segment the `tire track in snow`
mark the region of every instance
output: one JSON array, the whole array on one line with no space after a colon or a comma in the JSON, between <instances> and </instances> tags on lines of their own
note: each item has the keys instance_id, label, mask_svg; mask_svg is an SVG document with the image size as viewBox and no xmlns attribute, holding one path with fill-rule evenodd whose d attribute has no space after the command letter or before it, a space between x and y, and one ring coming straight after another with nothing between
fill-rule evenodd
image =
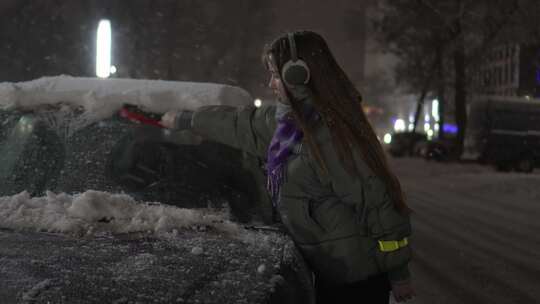
<instances>
[{"instance_id":1,"label":"tire track in snow","mask_svg":"<svg viewBox=\"0 0 540 304\"><path fill-rule=\"evenodd\" d=\"M532 214L526 216L513 217L508 214L503 214L487 211L482 207L483 203L478 200L472 200L462 197L455 197L448 199L449 196L440 191L436 194L422 190L417 190L409 194L409 199L417 199L417 203L421 204L425 208L430 208L436 211L450 212L459 217L457 219L469 221L475 223L482 224L482 227L488 227L497 232L497 237L505 236L513 240L521 240L522 237L528 238L528 242L535 242L540 244L540 239L536 234L540 229L540 224L535 221L536 217Z\"/></svg>"},{"instance_id":2,"label":"tire track in snow","mask_svg":"<svg viewBox=\"0 0 540 304\"><path fill-rule=\"evenodd\" d=\"M420 273L418 278L428 278L437 282L442 288L441 292L451 298L458 297L459 301L454 303L530 303L540 296L538 289L540 277L539 265L540 261L534 248L521 248L528 251L528 257L515 256L516 244L514 237L510 237L510 241L503 239L507 245L502 244L496 231L505 225L503 221L498 225L492 223L489 219L480 218L484 225L469 230L462 224L463 220L471 222L471 215L479 210L467 210L472 204L461 206L461 208L449 210L442 205L449 202L441 202L440 198L448 197L442 191L436 195L429 192L409 191L411 205L417 211L413 223L414 227L414 252L413 269L417 268ZM528 234L532 232L514 231L510 235L517 236L517 240L535 239ZM453 303L442 296L423 303ZM448 244L454 242L456 248L463 248L462 252L457 255L454 247ZM477 223L478 217L472 216L472 223ZM419 299L414 303L422 303L421 293ZM456 198L456 193L452 192L450 197ZM507 238L509 233L504 233ZM430 281L430 286L435 283Z\"/></svg>"},{"instance_id":3,"label":"tire track in snow","mask_svg":"<svg viewBox=\"0 0 540 304\"><path fill-rule=\"evenodd\" d=\"M450 279L461 282L462 288L468 289L472 286L480 293L492 293L499 296L499 301L492 300L472 303L488 303L492 302L499 303L501 299L507 298L512 300L521 299L517 301L508 303L529 303L534 297L535 292L538 293L537 289L540 270L530 270L523 264L510 263L501 256L493 256L491 252L487 252L479 246L470 246L470 244L464 244L462 240L454 238L445 231L434 231L438 227L423 224L417 225L416 232L421 234L416 238L415 244L432 244L430 246L414 245L417 252L416 247L420 247L420 256L422 251L432 252L424 255L425 259L424 263L438 265L441 272ZM432 262L429 258L444 261L445 263ZM438 232L442 234L439 238L434 237Z\"/></svg>"},{"instance_id":4,"label":"tire track in snow","mask_svg":"<svg viewBox=\"0 0 540 304\"><path fill-rule=\"evenodd\" d=\"M461 191L457 189L447 189L431 184L428 192L425 187L412 186L414 187L407 187L406 192L414 194L420 194L431 197L430 202L440 207L453 210L459 208L466 210L474 211L472 214L484 213L488 218L494 218L501 219L507 222L518 223L521 228L526 227L532 231L540 231L540 223L533 221L523 221L523 219L533 219L540 216L540 202L536 205L536 210L519 210L519 205L514 204L514 207L503 204L508 200L497 200L492 198L488 198L478 195L474 195L466 191Z\"/></svg>"},{"instance_id":5,"label":"tire track in snow","mask_svg":"<svg viewBox=\"0 0 540 304\"><path fill-rule=\"evenodd\" d=\"M534 265L540 262L538 253L530 248L521 246L520 242L524 237L509 240L499 238L496 232L491 229L496 229L496 226L475 225L474 222L466 221L461 217L460 213L452 214L439 210L435 207L432 207L428 204L424 206L426 216L420 216L419 220L412 222L416 226L427 225L431 227L433 232L443 232L449 236L449 240L458 240L461 244L485 253L492 257L496 257L518 268L527 273L532 270L523 265ZM532 278L540 278L540 267L534 271ZM456 229L457 222L459 225Z\"/></svg>"}]
</instances>

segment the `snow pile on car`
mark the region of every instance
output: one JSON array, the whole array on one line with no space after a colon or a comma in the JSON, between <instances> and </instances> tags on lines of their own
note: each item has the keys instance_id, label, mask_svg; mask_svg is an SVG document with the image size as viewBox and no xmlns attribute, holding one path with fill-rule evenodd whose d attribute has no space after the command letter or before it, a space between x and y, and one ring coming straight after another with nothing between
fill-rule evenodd
<instances>
[{"instance_id":1,"label":"snow pile on car","mask_svg":"<svg viewBox=\"0 0 540 304\"><path fill-rule=\"evenodd\" d=\"M140 232L162 233L177 234L180 229L192 229L213 230L246 239L255 239L250 235L253 231L247 231L240 225L229 221L227 211L219 211L211 209L188 209L148 202L144 203L136 201L128 195L90 190L80 194L72 195L63 193L57 194L48 191L44 197L32 197L25 191L13 196L0 197L0 228L8 228L18 230L27 230L64 233L76 235L117 234Z\"/></svg>"},{"instance_id":2,"label":"snow pile on car","mask_svg":"<svg viewBox=\"0 0 540 304\"><path fill-rule=\"evenodd\" d=\"M118 111L123 104L129 104L137 106L150 112L161 113L176 109L185 109L192 110L200 106L209 105L222 105L241 106L253 103L253 98L242 88L222 84L138 79L107 79L63 76L43 77L32 81L13 83L5 82L0 84L0 109L25 109L54 104L63 103L78 107L82 107L87 115L92 117L95 121L109 117Z\"/></svg>"},{"instance_id":3,"label":"snow pile on car","mask_svg":"<svg viewBox=\"0 0 540 304\"><path fill-rule=\"evenodd\" d=\"M206 303L210 304L235 303L312 303L313 288L311 282L311 274L289 239L273 233L259 233L259 241L247 243L223 234L187 230L175 237L164 238L135 234L76 238L60 234L12 231L0 229L1 244L0 249L0 303L99 303Z\"/></svg>"}]
</instances>

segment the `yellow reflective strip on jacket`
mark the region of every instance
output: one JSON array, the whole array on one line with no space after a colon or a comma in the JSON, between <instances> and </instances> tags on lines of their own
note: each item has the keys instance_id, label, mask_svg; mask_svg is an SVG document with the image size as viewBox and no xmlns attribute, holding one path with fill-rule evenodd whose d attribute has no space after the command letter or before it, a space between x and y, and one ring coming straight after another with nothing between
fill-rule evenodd
<instances>
[{"instance_id":1,"label":"yellow reflective strip on jacket","mask_svg":"<svg viewBox=\"0 0 540 304\"><path fill-rule=\"evenodd\" d=\"M379 240L379 249L383 252L390 252L395 251L408 245L408 240L409 239L405 238L404 239L397 241L383 241Z\"/></svg>"}]
</instances>

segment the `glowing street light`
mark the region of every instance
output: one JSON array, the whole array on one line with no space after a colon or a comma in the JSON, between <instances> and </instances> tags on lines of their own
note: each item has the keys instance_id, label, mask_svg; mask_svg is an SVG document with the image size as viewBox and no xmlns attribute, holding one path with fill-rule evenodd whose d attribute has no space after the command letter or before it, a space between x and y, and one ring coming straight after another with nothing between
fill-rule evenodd
<instances>
[{"instance_id":1,"label":"glowing street light","mask_svg":"<svg viewBox=\"0 0 540 304\"><path fill-rule=\"evenodd\" d=\"M97 31L96 56L96 76L103 78L107 78L111 73L111 25L109 20L100 20Z\"/></svg>"},{"instance_id":2,"label":"glowing street light","mask_svg":"<svg viewBox=\"0 0 540 304\"><path fill-rule=\"evenodd\" d=\"M254 102L255 107L257 107L257 108L262 106L262 102L261 99L255 99Z\"/></svg>"},{"instance_id":3,"label":"glowing street light","mask_svg":"<svg viewBox=\"0 0 540 304\"><path fill-rule=\"evenodd\" d=\"M414 116L415 115L411 114L410 113L409 118L408 130L411 131L414 129Z\"/></svg>"},{"instance_id":4,"label":"glowing street light","mask_svg":"<svg viewBox=\"0 0 540 304\"><path fill-rule=\"evenodd\" d=\"M434 99L432 102L432 116L433 116L435 121L438 122L440 121L439 112L439 103L438 99Z\"/></svg>"},{"instance_id":5,"label":"glowing street light","mask_svg":"<svg viewBox=\"0 0 540 304\"><path fill-rule=\"evenodd\" d=\"M394 129L396 132L405 131L405 121L402 119L397 119L394 124Z\"/></svg>"},{"instance_id":6,"label":"glowing street light","mask_svg":"<svg viewBox=\"0 0 540 304\"><path fill-rule=\"evenodd\" d=\"M383 139L385 144L390 144L392 140L392 135L388 133L385 134Z\"/></svg>"}]
</instances>

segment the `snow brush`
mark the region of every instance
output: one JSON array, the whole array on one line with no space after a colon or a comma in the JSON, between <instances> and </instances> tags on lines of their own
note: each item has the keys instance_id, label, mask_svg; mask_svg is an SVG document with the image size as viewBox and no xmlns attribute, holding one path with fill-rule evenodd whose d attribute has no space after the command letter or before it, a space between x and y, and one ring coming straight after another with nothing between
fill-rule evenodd
<instances>
[{"instance_id":1,"label":"snow brush","mask_svg":"<svg viewBox=\"0 0 540 304\"><path fill-rule=\"evenodd\" d=\"M122 117L131 121L139 123L153 126L161 128L165 128L165 126L163 126L159 120L148 117L146 115L136 112L132 110L127 106L123 106L119 111L120 118L121 117Z\"/></svg>"}]
</instances>

